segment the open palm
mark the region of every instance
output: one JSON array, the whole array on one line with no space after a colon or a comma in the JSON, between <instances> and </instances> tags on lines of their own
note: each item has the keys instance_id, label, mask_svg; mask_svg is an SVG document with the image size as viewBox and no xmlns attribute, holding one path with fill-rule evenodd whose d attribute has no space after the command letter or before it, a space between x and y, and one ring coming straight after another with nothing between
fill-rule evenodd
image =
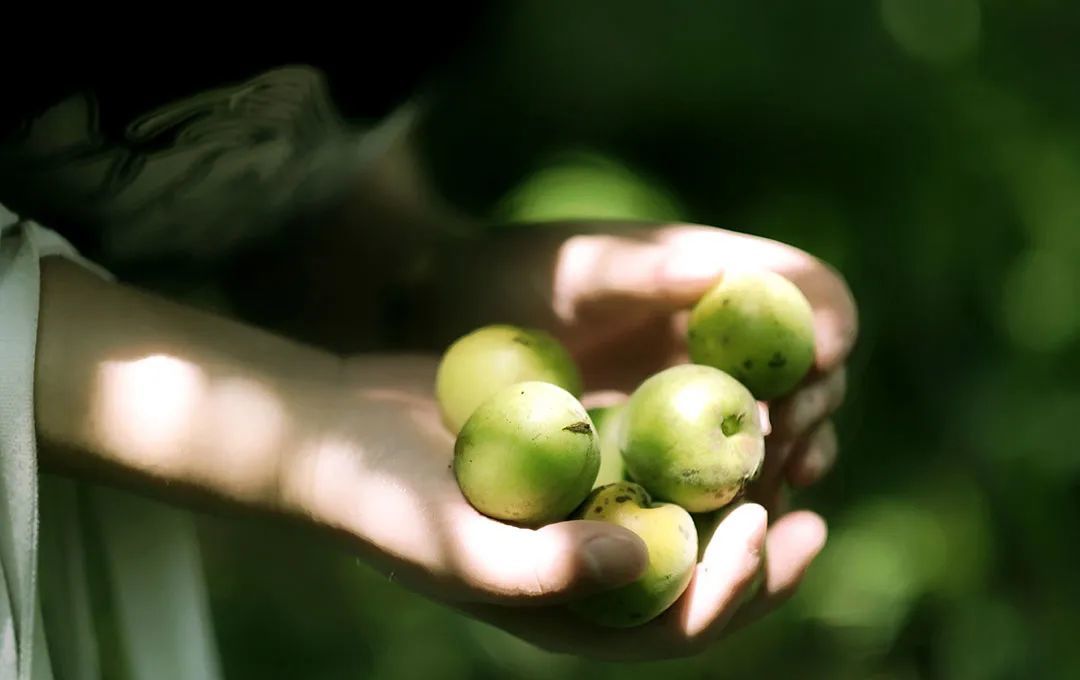
<instances>
[{"instance_id":1,"label":"open palm","mask_svg":"<svg viewBox=\"0 0 1080 680\"><path fill-rule=\"evenodd\" d=\"M816 368L797 392L767 407L771 418L765 469L748 503L726 517L715 530L686 594L664 615L642 627L623 631L600 629L575 618L559 605L572 598L634 580L644 566L644 547L634 534L612 525L588 521L565 521L536 530L519 528L479 515L460 494L451 469L453 438L442 426L432 397L436 356L367 357L350 362L340 404L322 445L297 455L288 475L296 508L339 533L397 580L546 648L608 658L654 658L693 654L736 624L759 615L790 594L825 541L825 522L811 512L782 513L780 495L785 481L808 484L825 472L837 452L828 417L844 398L844 362L854 340L856 321L852 298L841 278L815 258L783 244L707 227L608 223L564 223L510 231L443 252L413 322L423 343L435 349L485 323L504 322L546 328L566 344L583 370L588 391L584 401L618 398L660 368L686 360L684 334L687 309L731 266L768 268L788 276L804 291L815 310ZM765 585L751 602L744 601L768 546Z\"/></svg>"},{"instance_id":2,"label":"open palm","mask_svg":"<svg viewBox=\"0 0 1080 680\"><path fill-rule=\"evenodd\" d=\"M333 532L392 579L548 649L613 659L670 657L695 653L726 630L758 573L766 540L769 555L767 583L755 607L759 610L788 593L824 541L824 524L811 513L793 513L772 526L766 538L766 513L760 506L749 503L727 517L717 528L687 592L667 613L642 627L624 631L600 628L580 620L561 606L569 599L629 582L640 574L647 560L644 546L634 534L614 525L591 521L567 521L529 530L489 519L475 511L460 493L451 469L453 438L442 426L431 394L436 364L434 357L402 356L360 358L348 363L338 399L319 443L298 450L283 468L282 494L289 511Z\"/></svg>"}]
</instances>

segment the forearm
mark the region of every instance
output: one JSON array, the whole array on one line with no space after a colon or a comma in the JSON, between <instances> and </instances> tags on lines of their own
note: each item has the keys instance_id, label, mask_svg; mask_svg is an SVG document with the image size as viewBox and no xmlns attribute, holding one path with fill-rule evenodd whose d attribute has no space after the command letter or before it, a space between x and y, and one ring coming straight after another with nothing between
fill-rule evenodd
<instances>
[{"instance_id":1,"label":"forearm","mask_svg":"<svg viewBox=\"0 0 1080 680\"><path fill-rule=\"evenodd\" d=\"M341 364L334 356L231 321L203 313L102 280L66 261L47 258L42 264L42 286L35 387L36 422L42 469L76 474L97 480L122 480L157 495L193 494L211 499L277 510L281 502L281 466L292 451L317 443L321 415L326 413Z\"/></svg>"}]
</instances>

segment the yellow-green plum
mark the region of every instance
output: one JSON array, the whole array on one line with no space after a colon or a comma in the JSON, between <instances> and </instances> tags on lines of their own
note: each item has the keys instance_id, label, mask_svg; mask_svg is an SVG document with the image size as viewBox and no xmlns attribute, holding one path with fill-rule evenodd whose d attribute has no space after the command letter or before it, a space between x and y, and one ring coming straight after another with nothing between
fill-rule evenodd
<instances>
[{"instance_id":1,"label":"yellow-green plum","mask_svg":"<svg viewBox=\"0 0 1080 680\"><path fill-rule=\"evenodd\" d=\"M634 391L626 405L621 432L620 449L629 477L643 486L658 500L674 502L692 512L699 513L719 509L739 497L746 485L759 475L764 456L764 439L757 403L746 387L721 370L707 366L687 364L666 369L646 380Z\"/></svg>"},{"instance_id":2,"label":"yellow-green plum","mask_svg":"<svg viewBox=\"0 0 1080 680\"><path fill-rule=\"evenodd\" d=\"M582 383L579 372L567 350L551 335L544 331L507 325L490 325L476 330L456 340L443 355L436 374L436 394L444 424L455 435L475 409L495 392L512 384L528 381L541 381L558 385L576 396L581 395Z\"/></svg>"},{"instance_id":3,"label":"yellow-green plum","mask_svg":"<svg viewBox=\"0 0 1080 680\"><path fill-rule=\"evenodd\" d=\"M632 583L588 596L569 605L570 609L583 618L603 626L624 628L641 625L658 616L675 603L689 585L697 559L697 536L692 518L684 509L674 504L654 503L645 489L633 482L617 482L594 490L574 515L578 518L610 522L628 529L638 535L646 545L649 562L644 574Z\"/></svg>"},{"instance_id":4,"label":"yellow-green plum","mask_svg":"<svg viewBox=\"0 0 1080 680\"><path fill-rule=\"evenodd\" d=\"M802 380L812 366L814 355L814 332L811 306L798 287L780 274L764 270L728 273L698 301L691 313L688 330L689 355L693 362L718 368L730 374L749 388L757 399L770 400L788 393Z\"/></svg>"},{"instance_id":5,"label":"yellow-green plum","mask_svg":"<svg viewBox=\"0 0 1080 680\"><path fill-rule=\"evenodd\" d=\"M619 430L624 404L612 405L614 406L597 407L588 411L591 419L597 431L599 439L601 452L601 462L598 474L593 486L596 488L625 479L625 471L619 446Z\"/></svg>"},{"instance_id":6,"label":"yellow-green plum","mask_svg":"<svg viewBox=\"0 0 1080 680\"><path fill-rule=\"evenodd\" d=\"M498 391L476 408L462 428L455 442L453 469L460 488L473 507L489 517L529 526L537 526L566 518L585 498L591 489L600 465L600 445L595 429L585 409L571 393L551 383L531 381L510 385Z\"/></svg>"}]
</instances>

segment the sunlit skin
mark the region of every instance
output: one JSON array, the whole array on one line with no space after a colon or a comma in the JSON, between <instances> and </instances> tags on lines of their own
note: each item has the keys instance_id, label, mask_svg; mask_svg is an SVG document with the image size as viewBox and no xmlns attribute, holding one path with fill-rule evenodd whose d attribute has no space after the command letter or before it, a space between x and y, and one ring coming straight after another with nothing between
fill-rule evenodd
<instances>
[{"instance_id":1,"label":"sunlit skin","mask_svg":"<svg viewBox=\"0 0 1080 680\"><path fill-rule=\"evenodd\" d=\"M753 498L718 524L683 596L665 614L634 630L607 630L570 617L562 602L630 582L645 568L645 550L639 538L615 525L580 520L557 523L538 530L518 528L482 516L464 500L451 472L453 438L443 426L432 394L438 352L404 356L371 355L347 359L99 280L68 263L45 262L36 382L37 422L44 468L126 483L154 496L196 504L213 503L283 517L329 534L399 582L548 649L613 659L646 659L691 655L788 597L825 541L825 523L811 511L784 513L779 499L784 480L807 485L825 473L837 453L828 417L844 398L843 366L855 336L855 311L844 281L816 259L781 244L704 227L593 224L565 224L475 244L448 269L438 262L434 273L466 268L453 287L433 288L423 308L429 336L456 337L479 319L531 324L557 334L582 366L587 391L624 392L661 367L685 359L685 312L731 261L776 269L797 283L815 308L816 368L796 393L770 406L766 461ZM758 569L763 545L769 553L765 583L757 598L741 602ZM137 423L158 423L150 433Z\"/></svg>"}]
</instances>

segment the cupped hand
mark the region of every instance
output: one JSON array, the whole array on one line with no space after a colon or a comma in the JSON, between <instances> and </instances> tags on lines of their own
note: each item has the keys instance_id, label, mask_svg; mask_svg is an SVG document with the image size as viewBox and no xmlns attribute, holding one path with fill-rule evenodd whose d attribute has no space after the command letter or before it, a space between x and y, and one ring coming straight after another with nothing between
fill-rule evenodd
<instances>
[{"instance_id":1,"label":"cupped hand","mask_svg":"<svg viewBox=\"0 0 1080 680\"><path fill-rule=\"evenodd\" d=\"M475 511L460 493L451 469L453 438L442 425L431 393L437 361L432 357L413 356L371 357L349 362L342 385L328 404L321 435L283 462L280 475L282 504L289 512L336 534L393 580L547 649L609 659L668 658L696 653L748 615L743 605L761 567L763 545L769 554L765 583L753 606L759 611L788 595L825 540L822 520L809 513L790 513L767 530L766 511L758 504L746 504L730 514L716 529L686 593L670 610L644 626L627 630L605 629L579 619L562 605L569 600L633 581L644 569L647 558L643 543L633 533L611 524L580 520L559 522L534 530L492 520Z\"/></svg>"},{"instance_id":2,"label":"cupped hand","mask_svg":"<svg viewBox=\"0 0 1080 680\"><path fill-rule=\"evenodd\" d=\"M849 287L835 270L809 253L776 241L711 227L610 222L581 222L509 227L482 240L471 241L442 260L438 287L426 307L442 314L433 325L443 331L442 342L485 323L504 322L548 328L566 343L582 369L588 389L606 391L607 400L630 391L656 371L688 360L685 333L690 307L732 267L774 270L792 280L805 294L813 309L816 357L812 371L794 392L763 407L770 427L764 470L751 495L774 512L783 508L784 485L804 486L814 483L830 468L838 453L835 431L829 417L842 403L846 389L846 362L857 335L857 311ZM426 332L430 333L433 319L425 317Z\"/></svg>"}]
</instances>

